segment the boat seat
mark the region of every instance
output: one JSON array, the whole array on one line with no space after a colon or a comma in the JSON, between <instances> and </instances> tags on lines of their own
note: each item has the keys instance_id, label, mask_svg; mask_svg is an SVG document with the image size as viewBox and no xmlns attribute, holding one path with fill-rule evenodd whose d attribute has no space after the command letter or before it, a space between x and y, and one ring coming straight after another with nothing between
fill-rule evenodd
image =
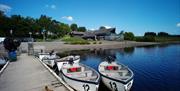
<instances>
[{"instance_id":1,"label":"boat seat","mask_svg":"<svg viewBox=\"0 0 180 91\"><path fill-rule=\"evenodd\" d=\"M93 80L97 78L97 76L95 75L93 76L84 77L80 77L77 79L86 80Z\"/></svg>"},{"instance_id":2,"label":"boat seat","mask_svg":"<svg viewBox=\"0 0 180 91\"><path fill-rule=\"evenodd\" d=\"M112 71L107 70L106 71L102 71L100 72L107 73L119 73L120 76L126 76L128 74L128 70L110 70Z\"/></svg>"},{"instance_id":3,"label":"boat seat","mask_svg":"<svg viewBox=\"0 0 180 91\"><path fill-rule=\"evenodd\" d=\"M92 74L92 71L91 70L87 70L89 71L77 72L66 73L66 75L70 76L81 77L85 77L90 75L91 74ZM88 74L89 72L90 74Z\"/></svg>"},{"instance_id":4,"label":"boat seat","mask_svg":"<svg viewBox=\"0 0 180 91\"><path fill-rule=\"evenodd\" d=\"M130 76L122 75L121 75L117 73L110 74L112 73L108 74L105 75L111 77L115 79L125 80L129 78L130 78Z\"/></svg>"}]
</instances>

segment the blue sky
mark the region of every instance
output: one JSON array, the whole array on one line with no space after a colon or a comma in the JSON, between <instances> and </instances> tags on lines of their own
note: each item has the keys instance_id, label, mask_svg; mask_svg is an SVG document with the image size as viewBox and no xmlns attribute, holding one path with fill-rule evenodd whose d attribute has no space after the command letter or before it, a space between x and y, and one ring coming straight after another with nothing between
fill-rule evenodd
<instances>
[{"instance_id":1,"label":"blue sky","mask_svg":"<svg viewBox=\"0 0 180 91\"><path fill-rule=\"evenodd\" d=\"M39 18L41 14L44 14L53 18L61 22L67 23L69 24L76 23L80 26L84 26L88 29L97 29L101 26L114 27L116 27L117 31L117 33L121 31L122 30L130 32L132 32L136 35L143 35L145 31L146 32L150 31L157 32L155 33L162 31L167 32L171 34L180 34L180 0L0 0L0 9L6 11L7 16L10 16L14 14L19 14L23 16L30 16L35 18Z\"/></svg>"}]
</instances>

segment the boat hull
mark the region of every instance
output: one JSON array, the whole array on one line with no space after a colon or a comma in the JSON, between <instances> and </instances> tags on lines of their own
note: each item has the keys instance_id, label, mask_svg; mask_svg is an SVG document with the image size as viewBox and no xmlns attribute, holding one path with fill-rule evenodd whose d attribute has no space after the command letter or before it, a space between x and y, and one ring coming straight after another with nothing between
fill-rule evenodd
<instances>
[{"instance_id":1,"label":"boat hull","mask_svg":"<svg viewBox=\"0 0 180 91\"><path fill-rule=\"evenodd\" d=\"M121 82L117 80L115 80L103 75L101 75L102 82L105 84L103 85L105 85L112 91L130 91L131 88L133 83L133 79L130 80L126 83Z\"/></svg>"},{"instance_id":2,"label":"boat hull","mask_svg":"<svg viewBox=\"0 0 180 91\"><path fill-rule=\"evenodd\" d=\"M52 68L53 68L53 67L55 64L54 59L43 59L42 61L47 65Z\"/></svg>"},{"instance_id":3,"label":"boat hull","mask_svg":"<svg viewBox=\"0 0 180 91\"><path fill-rule=\"evenodd\" d=\"M92 82L84 81L73 78L72 78L65 76L61 71L63 79L68 85L69 85L73 88L78 91L98 91L99 86L99 82L96 83Z\"/></svg>"}]
</instances>

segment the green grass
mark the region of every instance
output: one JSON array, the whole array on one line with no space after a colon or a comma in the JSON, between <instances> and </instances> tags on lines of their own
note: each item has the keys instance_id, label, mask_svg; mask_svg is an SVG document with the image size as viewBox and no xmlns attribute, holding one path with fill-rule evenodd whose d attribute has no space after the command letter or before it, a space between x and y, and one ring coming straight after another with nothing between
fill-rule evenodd
<instances>
[{"instance_id":1,"label":"green grass","mask_svg":"<svg viewBox=\"0 0 180 91\"><path fill-rule=\"evenodd\" d=\"M63 41L65 41L65 44L80 44L82 45L86 44L90 44L88 40L85 40L81 38L77 37L71 37L67 35L63 37L62 40Z\"/></svg>"},{"instance_id":2,"label":"green grass","mask_svg":"<svg viewBox=\"0 0 180 91\"><path fill-rule=\"evenodd\" d=\"M93 44L97 44L96 40L95 42L94 40Z\"/></svg>"},{"instance_id":3,"label":"green grass","mask_svg":"<svg viewBox=\"0 0 180 91\"><path fill-rule=\"evenodd\" d=\"M43 39L36 39L36 42L43 42Z\"/></svg>"}]
</instances>

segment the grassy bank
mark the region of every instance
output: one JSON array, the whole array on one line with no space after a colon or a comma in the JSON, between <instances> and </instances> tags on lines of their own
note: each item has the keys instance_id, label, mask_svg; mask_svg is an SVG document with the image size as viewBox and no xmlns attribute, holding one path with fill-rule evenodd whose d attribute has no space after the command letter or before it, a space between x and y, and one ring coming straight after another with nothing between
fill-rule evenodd
<instances>
[{"instance_id":1,"label":"grassy bank","mask_svg":"<svg viewBox=\"0 0 180 91\"><path fill-rule=\"evenodd\" d=\"M67 35L63 37L62 40L63 41L67 44L79 44L83 45L85 44L89 44L91 43L87 40L81 39L83 38L75 37L71 37Z\"/></svg>"}]
</instances>

